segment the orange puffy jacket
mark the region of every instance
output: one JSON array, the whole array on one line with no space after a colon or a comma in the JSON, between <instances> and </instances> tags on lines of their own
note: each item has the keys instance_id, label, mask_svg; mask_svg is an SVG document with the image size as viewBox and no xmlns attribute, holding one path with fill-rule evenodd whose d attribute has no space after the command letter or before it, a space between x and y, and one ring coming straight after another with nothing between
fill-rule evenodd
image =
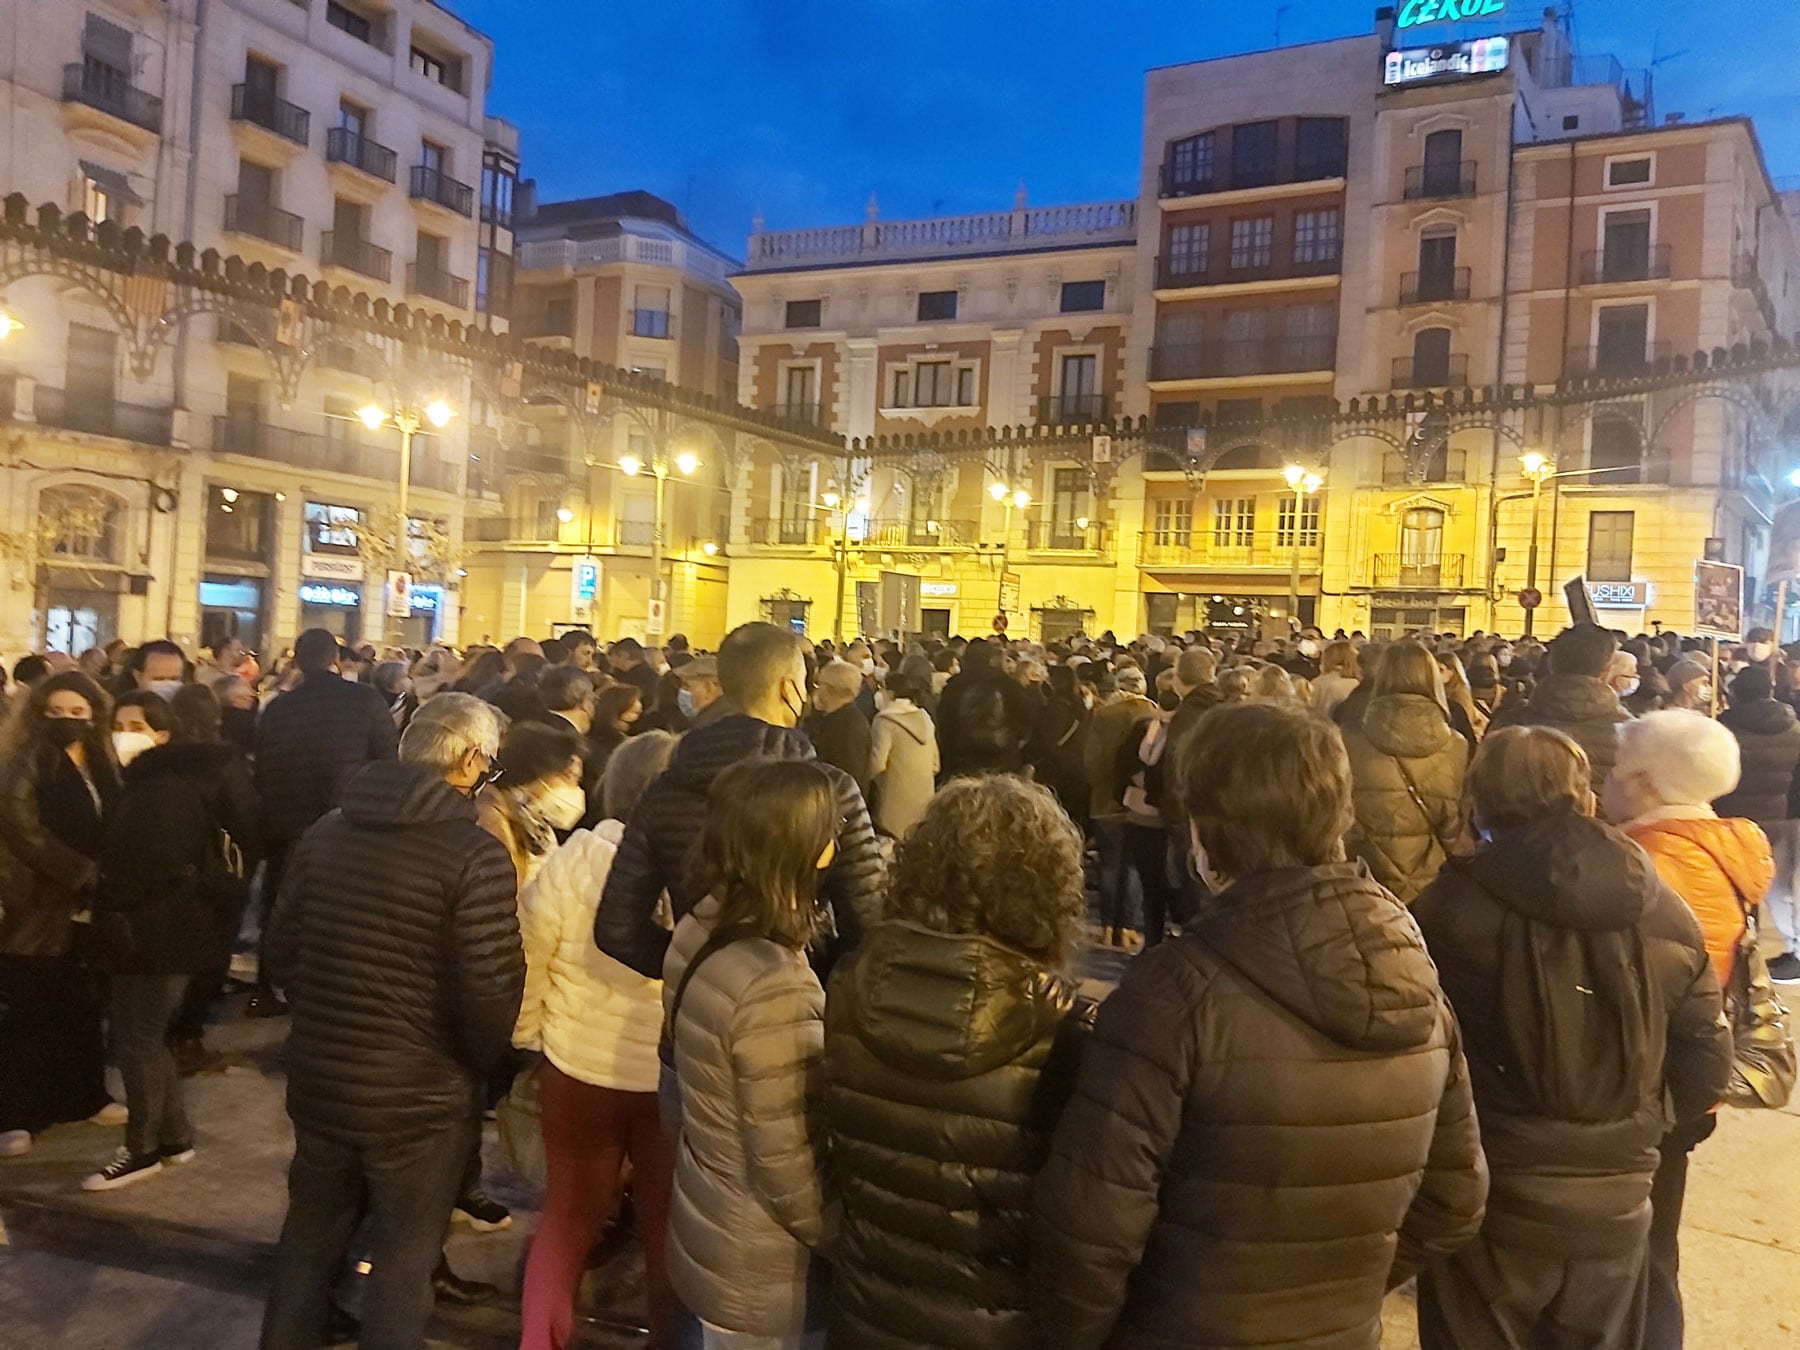
<instances>
[{"instance_id":1,"label":"orange puffy jacket","mask_svg":"<svg viewBox=\"0 0 1800 1350\"><path fill-rule=\"evenodd\" d=\"M1774 867L1768 838L1756 824L1743 818L1663 819L1625 830L1650 855L1661 878L1686 901L1699 920L1705 943L1722 987L1729 982L1739 940L1745 929L1744 908L1758 905L1772 884Z\"/></svg>"}]
</instances>

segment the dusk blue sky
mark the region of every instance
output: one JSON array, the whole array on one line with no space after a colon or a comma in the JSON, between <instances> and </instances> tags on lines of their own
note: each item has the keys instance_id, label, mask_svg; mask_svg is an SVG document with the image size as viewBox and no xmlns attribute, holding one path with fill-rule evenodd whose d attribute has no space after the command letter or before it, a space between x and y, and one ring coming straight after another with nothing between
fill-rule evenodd
<instances>
[{"instance_id":1,"label":"dusk blue sky","mask_svg":"<svg viewBox=\"0 0 1800 1350\"><path fill-rule=\"evenodd\" d=\"M770 229L855 223L872 191L888 219L1007 208L1022 178L1033 203L1050 204L1135 195L1144 71L1149 68L1273 46L1278 0L648 0L601 5L589 0L449 0L451 8L495 39L498 57L488 108L521 126L526 175L537 179L544 200L642 187L674 201L698 233L741 258L752 215L760 209ZM1575 37L1584 54L1615 54L1627 68L1643 68L1657 55L1656 111L1683 111L1690 119L1746 113L1755 117L1772 175L1800 175L1800 2L1710 0L1575 0ZM1280 18L1284 45L1371 30L1374 0L1292 0ZM1542 10L1529 0L1510 0L1511 27Z\"/></svg>"}]
</instances>

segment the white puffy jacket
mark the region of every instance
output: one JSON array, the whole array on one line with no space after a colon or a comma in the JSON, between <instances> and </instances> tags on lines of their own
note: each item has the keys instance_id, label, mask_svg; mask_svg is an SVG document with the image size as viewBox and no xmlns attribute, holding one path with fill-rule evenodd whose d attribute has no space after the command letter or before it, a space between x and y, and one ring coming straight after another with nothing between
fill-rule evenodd
<instances>
[{"instance_id":1,"label":"white puffy jacket","mask_svg":"<svg viewBox=\"0 0 1800 1350\"><path fill-rule=\"evenodd\" d=\"M592 830L578 830L547 857L520 898L520 923L527 968L524 994L512 1041L517 1047L542 1051L558 1069L582 1082L629 1092L656 1092L660 1073L658 1048L663 1018L661 981L644 977L598 950L593 937L595 913L624 826L609 819Z\"/></svg>"}]
</instances>

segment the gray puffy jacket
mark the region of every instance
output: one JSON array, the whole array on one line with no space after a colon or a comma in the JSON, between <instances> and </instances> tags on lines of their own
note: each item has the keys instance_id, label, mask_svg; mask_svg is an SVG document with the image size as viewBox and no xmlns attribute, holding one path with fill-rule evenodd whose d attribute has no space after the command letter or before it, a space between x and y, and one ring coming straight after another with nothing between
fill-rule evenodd
<instances>
[{"instance_id":1,"label":"gray puffy jacket","mask_svg":"<svg viewBox=\"0 0 1800 1350\"><path fill-rule=\"evenodd\" d=\"M671 1281L690 1312L716 1327L753 1336L792 1337L823 1324L823 1267L813 1256L835 1224L824 1185L825 1129L823 1115L824 992L805 955L763 938L743 938L711 952L682 990L683 975L709 939L718 906L709 896L678 924L664 966L665 1012L670 1015L683 1124L676 1162L668 1248Z\"/></svg>"}]
</instances>

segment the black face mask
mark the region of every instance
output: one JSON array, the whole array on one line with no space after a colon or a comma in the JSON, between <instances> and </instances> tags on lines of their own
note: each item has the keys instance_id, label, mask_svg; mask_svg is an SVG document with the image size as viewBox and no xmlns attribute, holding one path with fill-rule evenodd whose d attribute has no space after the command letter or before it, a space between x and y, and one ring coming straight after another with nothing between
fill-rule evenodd
<instances>
[{"instance_id":1,"label":"black face mask","mask_svg":"<svg viewBox=\"0 0 1800 1350\"><path fill-rule=\"evenodd\" d=\"M467 794L472 798L478 795L487 786L495 782L501 777L502 771L498 766L491 763L488 768L484 770L467 790Z\"/></svg>"},{"instance_id":2,"label":"black face mask","mask_svg":"<svg viewBox=\"0 0 1800 1350\"><path fill-rule=\"evenodd\" d=\"M1159 692L1157 699L1160 708L1165 711L1172 711L1180 705L1180 696L1172 689L1165 689Z\"/></svg>"},{"instance_id":3,"label":"black face mask","mask_svg":"<svg viewBox=\"0 0 1800 1350\"><path fill-rule=\"evenodd\" d=\"M93 722L89 719L63 718L46 718L45 731L47 739L55 746L66 747L83 739L93 730Z\"/></svg>"}]
</instances>

